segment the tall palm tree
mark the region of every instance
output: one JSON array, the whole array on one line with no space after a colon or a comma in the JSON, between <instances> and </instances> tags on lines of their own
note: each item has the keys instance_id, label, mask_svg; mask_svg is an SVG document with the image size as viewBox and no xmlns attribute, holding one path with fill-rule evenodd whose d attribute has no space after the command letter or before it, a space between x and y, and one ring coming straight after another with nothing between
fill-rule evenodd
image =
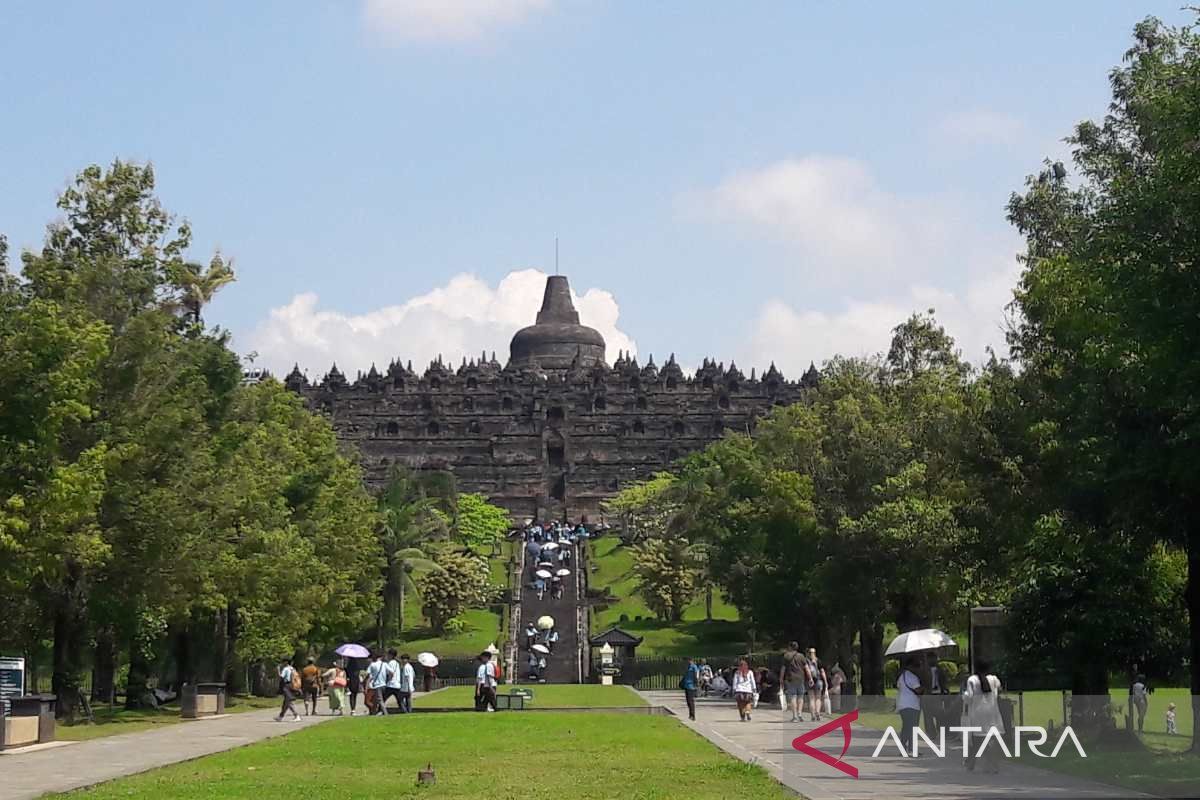
<instances>
[{"instance_id":1,"label":"tall palm tree","mask_svg":"<svg viewBox=\"0 0 1200 800\"><path fill-rule=\"evenodd\" d=\"M402 471L395 471L380 500L383 517L379 538L385 557L384 605L378 634L381 643L386 637L385 632L394 621L397 632L403 631L405 598L408 591L417 591L413 575L419 571L434 571L442 569L430 556L429 547L431 540L446 529L444 519L437 513L435 501L425 495L418 484Z\"/></svg>"},{"instance_id":2,"label":"tall palm tree","mask_svg":"<svg viewBox=\"0 0 1200 800\"><path fill-rule=\"evenodd\" d=\"M195 262L185 262L176 274L175 281L183 294L177 302L187 319L195 324L200 325L202 308L209 303L219 290L236 279L230 262L226 261L217 253L207 267Z\"/></svg>"}]
</instances>

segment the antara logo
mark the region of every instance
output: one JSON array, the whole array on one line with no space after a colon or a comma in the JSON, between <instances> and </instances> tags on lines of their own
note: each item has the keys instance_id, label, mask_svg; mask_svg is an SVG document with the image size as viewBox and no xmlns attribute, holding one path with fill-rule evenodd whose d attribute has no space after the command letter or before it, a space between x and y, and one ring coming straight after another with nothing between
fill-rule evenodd
<instances>
[{"instance_id":1,"label":"antara logo","mask_svg":"<svg viewBox=\"0 0 1200 800\"><path fill-rule=\"evenodd\" d=\"M982 735L976 754L978 758L990 744L999 748L1005 757L1020 757L1023 742L1029 751L1039 757L1056 757L1069 740L1081 758L1087 757L1079 740L1070 726L1065 727L1052 751L1047 754L1038 749L1048 741L1047 729L1037 726L1017 726L1014 730L1012 751L999 730L968 726L950 726L948 730L961 736L962 749L965 754L971 746L973 735ZM843 760L852 740L851 723L858 720L857 709L796 737L792 742L792 748L857 779L860 773L857 767ZM912 753L908 752L894 728L888 726L878 742L870 758L878 758L889 740L894 746L899 756L906 758L918 757L923 743L934 756L941 758L946 756L946 728L939 729L939 738L935 744L919 727L915 728ZM836 758L808 744L837 729L843 731L843 745L840 755Z\"/></svg>"}]
</instances>

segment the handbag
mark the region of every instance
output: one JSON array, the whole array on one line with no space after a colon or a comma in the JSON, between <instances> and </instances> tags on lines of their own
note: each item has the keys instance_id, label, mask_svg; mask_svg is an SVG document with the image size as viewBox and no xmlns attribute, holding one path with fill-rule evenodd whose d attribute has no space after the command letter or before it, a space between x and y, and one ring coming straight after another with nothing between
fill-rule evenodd
<instances>
[{"instance_id":1,"label":"handbag","mask_svg":"<svg viewBox=\"0 0 1200 800\"><path fill-rule=\"evenodd\" d=\"M759 702L760 694L759 692L754 692L752 699L752 708L757 708Z\"/></svg>"},{"instance_id":2,"label":"handbag","mask_svg":"<svg viewBox=\"0 0 1200 800\"><path fill-rule=\"evenodd\" d=\"M681 678L677 687L681 690L685 690L685 692L687 688L686 683L686 678Z\"/></svg>"},{"instance_id":3,"label":"handbag","mask_svg":"<svg viewBox=\"0 0 1200 800\"><path fill-rule=\"evenodd\" d=\"M778 694L778 700L779 706L781 711L787 711L787 702L783 691L781 686L781 690Z\"/></svg>"},{"instance_id":4,"label":"handbag","mask_svg":"<svg viewBox=\"0 0 1200 800\"><path fill-rule=\"evenodd\" d=\"M823 694L822 705L824 714L832 714L831 705L831 699L829 694L827 690Z\"/></svg>"}]
</instances>

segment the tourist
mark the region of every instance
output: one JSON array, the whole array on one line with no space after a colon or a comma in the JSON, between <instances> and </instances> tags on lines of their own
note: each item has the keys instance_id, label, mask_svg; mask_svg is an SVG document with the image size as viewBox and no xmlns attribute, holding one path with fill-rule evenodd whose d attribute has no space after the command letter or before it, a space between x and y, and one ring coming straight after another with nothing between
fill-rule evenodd
<instances>
[{"instance_id":1,"label":"tourist","mask_svg":"<svg viewBox=\"0 0 1200 800\"><path fill-rule=\"evenodd\" d=\"M1138 674L1135 679L1130 688L1130 698L1133 709L1135 709L1137 714L1137 728L1139 733L1144 732L1144 722L1146 714L1148 710L1148 692L1144 675Z\"/></svg>"},{"instance_id":2,"label":"tourist","mask_svg":"<svg viewBox=\"0 0 1200 800\"><path fill-rule=\"evenodd\" d=\"M547 647L553 652L558 641L559 641L560 637L559 633L556 628L552 628L548 633L546 638L547 642Z\"/></svg>"},{"instance_id":3,"label":"tourist","mask_svg":"<svg viewBox=\"0 0 1200 800\"><path fill-rule=\"evenodd\" d=\"M546 587L545 581L541 577L537 577L534 582L533 587L536 592L539 601L543 599Z\"/></svg>"},{"instance_id":4,"label":"tourist","mask_svg":"<svg viewBox=\"0 0 1200 800\"><path fill-rule=\"evenodd\" d=\"M779 681L791 712L790 722L797 722L801 720L803 697L807 689L807 663L796 642L792 640L782 655L782 663L779 674Z\"/></svg>"},{"instance_id":5,"label":"tourist","mask_svg":"<svg viewBox=\"0 0 1200 800\"><path fill-rule=\"evenodd\" d=\"M829 673L830 686L829 687L829 695L831 699L831 711L836 713L841 711L841 698L842 688L846 681L846 674L842 669L839 662L836 661Z\"/></svg>"},{"instance_id":6,"label":"tourist","mask_svg":"<svg viewBox=\"0 0 1200 800\"><path fill-rule=\"evenodd\" d=\"M759 704L767 703L773 705L780 702L779 692L780 686L776 674L769 669L764 667L759 670L757 678L759 694Z\"/></svg>"},{"instance_id":7,"label":"tourist","mask_svg":"<svg viewBox=\"0 0 1200 800\"><path fill-rule=\"evenodd\" d=\"M1174 702L1170 702L1167 707L1166 716L1166 732L1170 735L1177 735L1176 710L1176 705Z\"/></svg>"},{"instance_id":8,"label":"tourist","mask_svg":"<svg viewBox=\"0 0 1200 800\"><path fill-rule=\"evenodd\" d=\"M824 708L825 694L828 683L827 675L817 656L815 648L810 647L807 652L808 681L807 679L810 708L813 721L820 721Z\"/></svg>"},{"instance_id":9,"label":"tourist","mask_svg":"<svg viewBox=\"0 0 1200 800\"><path fill-rule=\"evenodd\" d=\"M962 726L979 728L980 732L971 734L965 755L965 766L968 771L974 770L976 759L989 731L994 729L1003 736L1004 726L999 705L1000 680L990 673L986 662L976 661L976 672L969 677L962 693L963 711ZM983 772L995 774L999 771L1000 748L995 742L986 744L983 753Z\"/></svg>"},{"instance_id":10,"label":"tourist","mask_svg":"<svg viewBox=\"0 0 1200 800\"><path fill-rule=\"evenodd\" d=\"M386 700L385 691L388 681L389 669L380 651L376 651L372 661L367 670L367 683L369 695L367 702L371 713L375 715L386 715L385 704Z\"/></svg>"},{"instance_id":11,"label":"tourist","mask_svg":"<svg viewBox=\"0 0 1200 800\"><path fill-rule=\"evenodd\" d=\"M552 579L552 590L551 594L553 599L562 599L564 588L562 579L555 575Z\"/></svg>"},{"instance_id":12,"label":"tourist","mask_svg":"<svg viewBox=\"0 0 1200 800\"><path fill-rule=\"evenodd\" d=\"M538 633L536 625L532 621L527 624L524 632L526 643L526 649L530 649L535 642Z\"/></svg>"},{"instance_id":13,"label":"tourist","mask_svg":"<svg viewBox=\"0 0 1200 800\"><path fill-rule=\"evenodd\" d=\"M401 697L401 685L402 679L401 668L395 648L388 648L387 679L383 692L383 703L385 714L387 700L393 696L396 700L397 708L403 711L403 703Z\"/></svg>"},{"instance_id":14,"label":"tourist","mask_svg":"<svg viewBox=\"0 0 1200 800\"><path fill-rule=\"evenodd\" d=\"M427 693L433 691L436 686L437 674L437 670L436 666L432 667L423 665L423 691Z\"/></svg>"},{"instance_id":15,"label":"tourist","mask_svg":"<svg viewBox=\"0 0 1200 800\"><path fill-rule=\"evenodd\" d=\"M941 724L939 717L945 698L939 696L949 694L949 680L945 670L939 664L936 652L930 651L926 657L926 672L928 680L922 682L927 688L926 696L922 700L925 731L932 737L936 737Z\"/></svg>"},{"instance_id":16,"label":"tourist","mask_svg":"<svg viewBox=\"0 0 1200 800\"><path fill-rule=\"evenodd\" d=\"M400 678L399 701L402 713L412 713L412 696L415 689L415 671L410 661L408 653L401 655L399 668Z\"/></svg>"},{"instance_id":17,"label":"tourist","mask_svg":"<svg viewBox=\"0 0 1200 800\"><path fill-rule=\"evenodd\" d=\"M286 657L281 660L279 670L279 686L282 697L281 710L275 721L282 721L286 713L290 711L293 721L299 721L299 716L296 711L293 704L296 689L299 683L298 674L292 665L291 657Z\"/></svg>"},{"instance_id":18,"label":"tourist","mask_svg":"<svg viewBox=\"0 0 1200 800\"><path fill-rule=\"evenodd\" d=\"M335 661L333 665L321 675L323 680L329 700L331 712L336 712L340 716L345 714L346 701L347 674L340 661Z\"/></svg>"},{"instance_id":19,"label":"tourist","mask_svg":"<svg viewBox=\"0 0 1200 800\"><path fill-rule=\"evenodd\" d=\"M538 680L543 683L545 682L544 675L548 665L547 658L543 655L539 655L537 660Z\"/></svg>"},{"instance_id":20,"label":"tourist","mask_svg":"<svg viewBox=\"0 0 1200 800\"><path fill-rule=\"evenodd\" d=\"M539 660L536 651L530 650L527 661L528 669L528 676L530 680L537 681L539 676L538 667Z\"/></svg>"},{"instance_id":21,"label":"tourist","mask_svg":"<svg viewBox=\"0 0 1200 800\"><path fill-rule=\"evenodd\" d=\"M478 656L479 665L476 672L475 711L483 711L494 712L496 704L495 697L495 689L497 684L495 666L491 661L491 652L485 651Z\"/></svg>"},{"instance_id":22,"label":"tourist","mask_svg":"<svg viewBox=\"0 0 1200 800\"><path fill-rule=\"evenodd\" d=\"M689 719L695 721L696 715L695 699L699 681L699 670L692 657L687 657L687 664L684 676L681 680L679 686L684 692L689 714Z\"/></svg>"},{"instance_id":23,"label":"tourist","mask_svg":"<svg viewBox=\"0 0 1200 800\"><path fill-rule=\"evenodd\" d=\"M747 660L743 658L738 662L738 669L734 672L732 689L741 721L751 721L751 711L758 688L756 682L754 674L749 668Z\"/></svg>"},{"instance_id":24,"label":"tourist","mask_svg":"<svg viewBox=\"0 0 1200 800\"><path fill-rule=\"evenodd\" d=\"M709 695L714 675L712 668L703 658L699 663L699 687L701 696L706 697Z\"/></svg>"},{"instance_id":25,"label":"tourist","mask_svg":"<svg viewBox=\"0 0 1200 800\"><path fill-rule=\"evenodd\" d=\"M307 715L315 715L317 711L317 703L319 694L321 670L315 665L315 659L310 657L301 672L302 699Z\"/></svg>"},{"instance_id":26,"label":"tourist","mask_svg":"<svg viewBox=\"0 0 1200 800\"><path fill-rule=\"evenodd\" d=\"M915 728L919 725L921 708L920 696L924 691L920 678L915 670L919 668L916 657L906 656L901 659L902 670L895 685L898 691L896 707L901 719L901 741L910 756L914 751L915 743Z\"/></svg>"},{"instance_id":27,"label":"tourist","mask_svg":"<svg viewBox=\"0 0 1200 800\"><path fill-rule=\"evenodd\" d=\"M357 696L361 689L362 683L362 676L359 668L357 659L353 658L348 658L346 662L347 690L347 697L351 717L355 714L357 702Z\"/></svg>"}]
</instances>

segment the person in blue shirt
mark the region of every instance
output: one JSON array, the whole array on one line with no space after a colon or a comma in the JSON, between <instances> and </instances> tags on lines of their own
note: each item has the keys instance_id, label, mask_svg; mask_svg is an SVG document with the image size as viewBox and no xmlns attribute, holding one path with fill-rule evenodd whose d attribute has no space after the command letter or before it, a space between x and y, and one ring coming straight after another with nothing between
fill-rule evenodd
<instances>
[{"instance_id":1,"label":"person in blue shirt","mask_svg":"<svg viewBox=\"0 0 1200 800\"><path fill-rule=\"evenodd\" d=\"M699 683L699 669L692 657L688 657L685 674L680 683L680 686L684 691L689 713L689 719L695 722L695 698Z\"/></svg>"}]
</instances>

